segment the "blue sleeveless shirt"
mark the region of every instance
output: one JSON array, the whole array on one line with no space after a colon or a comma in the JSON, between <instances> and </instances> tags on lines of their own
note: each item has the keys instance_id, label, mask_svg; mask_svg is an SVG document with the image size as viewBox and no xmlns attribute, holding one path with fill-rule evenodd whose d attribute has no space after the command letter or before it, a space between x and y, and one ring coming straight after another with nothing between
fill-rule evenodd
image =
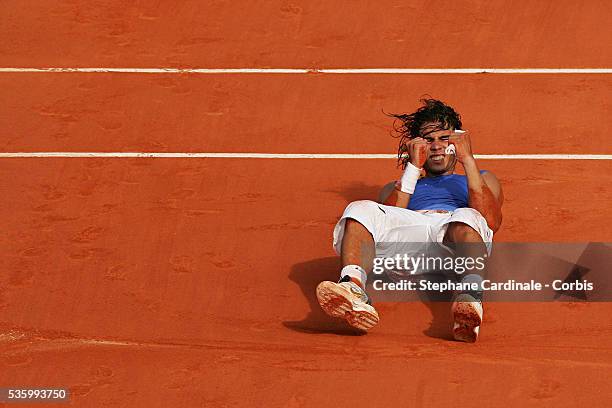
<instances>
[{"instance_id":1,"label":"blue sleeveless shirt","mask_svg":"<svg viewBox=\"0 0 612 408\"><path fill-rule=\"evenodd\" d=\"M459 208L468 207L468 196L467 177L463 175L452 174L434 177L426 177L419 179L416 185L414 193L411 197L407 208L411 210L444 210L453 211ZM480 170L481 175L486 171Z\"/></svg>"}]
</instances>

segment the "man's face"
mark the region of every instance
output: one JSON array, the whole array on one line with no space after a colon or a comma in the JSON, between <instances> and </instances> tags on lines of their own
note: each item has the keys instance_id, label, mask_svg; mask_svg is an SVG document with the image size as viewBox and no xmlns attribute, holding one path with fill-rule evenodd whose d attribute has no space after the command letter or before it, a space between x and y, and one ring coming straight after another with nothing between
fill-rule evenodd
<instances>
[{"instance_id":1,"label":"man's face","mask_svg":"<svg viewBox=\"0 0 612 408\"><path fill-rule=\"evenodd\" d=\"M453 131L452 129L440 129L440 124L433 124L426 124L421 127L420 135L427 143L427 158L424 166L427 172L433 174L443 174L453 169L455 163L455 159L454 155L449 155L444 152L449 143L449 138Z\"/></svg>"}]
</instances>

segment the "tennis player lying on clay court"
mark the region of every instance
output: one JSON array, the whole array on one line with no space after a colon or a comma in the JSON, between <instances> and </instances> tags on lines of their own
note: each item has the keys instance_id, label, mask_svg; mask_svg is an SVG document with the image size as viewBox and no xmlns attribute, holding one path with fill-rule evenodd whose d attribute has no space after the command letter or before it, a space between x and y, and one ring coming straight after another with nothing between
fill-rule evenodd
<instances>
[{"instance_id":1,"label":"tennis player lying on clay court","mask_svg":"<svg viewBox=\"0 0 612 408\"><path fill-rule=\"evenodd\" d=\"M362 330L369 330L379 322L379 316L365 291L367 276L372 272L374 257L393 257L386 245L400 241L407 242L438 243L446 248L467 247L472 253L467 256L475 256L490 251L493 235L501 226L503 195L500 184L494 174L488 171L480 171L472 153L469 133L463 131L460 116L453 108L436 99L424 99L422 107L412 114L392 115L401 121L398 160L404 170L401 180L388 184L381 193L380 203L366 200L351 202L334 228L333 243L335 251L341 256L342 266L339 282L321 281L316 291L319 304L328 315L344 319L352 326ZM482 295L482 272L474 268L456 275L459 282L468 283L472 289L456 292L451 308L454 321L452 332L457 341L476 342L483 316ZM454 174L458 163L463 167L465 175Z\"/></svg>"}]
</instances>

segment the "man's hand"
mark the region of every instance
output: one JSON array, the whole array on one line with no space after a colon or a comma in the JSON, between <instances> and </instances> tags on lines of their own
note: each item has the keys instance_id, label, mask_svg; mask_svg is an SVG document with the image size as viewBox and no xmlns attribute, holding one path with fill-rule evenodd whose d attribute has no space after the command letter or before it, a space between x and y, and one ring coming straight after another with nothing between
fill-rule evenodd
<instances>
[{"instance_id":1,"label":"man's hand","mask_svg":"<svg viewBox=\"0 0 612 408\"><path fill-rule=\"evenodd\" d=\"M457 161L463 164L467 161L474 160L473 154L471 148L471 143L469 133L465 132L463 133L453 132L449 138L449 145L455 145L455 153Z\"/></svg>"},{"instance_id":2,"label":"man's hand","mask_svg":"<svg viewBox=\"0 0 612 408\"><path fill-rule=\"evenodd\" d=\"M408 150L410 162L415 166L422 169L427 159L427 143L424 138L420 137L416 137L408 142Z\"/></svg>"}]
</instances>

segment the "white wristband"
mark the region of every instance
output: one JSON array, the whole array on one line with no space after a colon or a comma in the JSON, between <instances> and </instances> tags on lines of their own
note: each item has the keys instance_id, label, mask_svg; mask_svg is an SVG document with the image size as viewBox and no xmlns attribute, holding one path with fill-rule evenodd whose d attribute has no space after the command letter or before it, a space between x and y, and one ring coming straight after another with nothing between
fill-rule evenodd
<instances>
[{"instance_id":1,"label":"white wristband","mask_svg":"<svg viewBox=\"0 0 612 408\"><path fill-rule=\"evenodd\" d=\"M400 181L401 187L401 191L405 193L412 194L414 193L414 190L421 173L421 169L415 166L411 163L408 163Z\"/></svg>"}]
</instances>

